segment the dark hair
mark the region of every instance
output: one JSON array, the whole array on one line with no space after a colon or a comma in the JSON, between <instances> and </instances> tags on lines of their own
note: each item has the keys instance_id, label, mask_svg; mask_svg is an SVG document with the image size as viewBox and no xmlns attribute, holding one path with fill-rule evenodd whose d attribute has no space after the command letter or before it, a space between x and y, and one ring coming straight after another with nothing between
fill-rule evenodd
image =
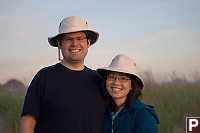
<instances>
[{"instance_id":1,"label":"dark hair","mask_svg":"<svg viewBox=\"0 0 200 133\"><path fill-rule=\"evenodd\" d=\"M138 84L134 78L133 76L127 74L129 78L130 76L131 80L131 85L132 89L129 92L127 96L127 98L124 104L125 104L125 107L129 107L133 101L134 101L139 98L142 94L142 89ZM107 73L106 76L104 76L102 83L102 90L105 102L105 108L108 108L110 105L112 108L112 109L114 112L118 110L118 108L110 95L107 91L106 87Z\"/></svg>"}]
</instances>

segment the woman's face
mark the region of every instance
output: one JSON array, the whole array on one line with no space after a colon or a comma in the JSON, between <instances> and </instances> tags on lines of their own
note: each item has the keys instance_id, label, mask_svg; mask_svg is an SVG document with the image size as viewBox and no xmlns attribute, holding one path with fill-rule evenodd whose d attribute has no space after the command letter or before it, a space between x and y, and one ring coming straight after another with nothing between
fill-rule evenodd
<instances>
[{"instance_id":1,"label":"woman's face","mask_svg":"<svg viewBox=\"0 0 200 133\"><path fill-rule=\"evenodd\" d=\"M131 84L131 79L125 74L120 73L116 72L112 72L108 74L106 82L106 88L109 94L112 96L113 100L126 100L128 94L131 89L132 89Z\"/></svg>"}]
</instances>

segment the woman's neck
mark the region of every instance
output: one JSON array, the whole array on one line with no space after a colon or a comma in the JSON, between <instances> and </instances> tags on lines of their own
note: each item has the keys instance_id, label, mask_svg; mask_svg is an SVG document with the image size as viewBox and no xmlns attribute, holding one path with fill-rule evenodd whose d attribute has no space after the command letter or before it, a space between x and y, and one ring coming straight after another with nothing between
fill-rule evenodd
<instances>
[{"instance_id":1,"label":"woman's neck","mask_svg":"<svg viewBox=\"0 0 200 133\"><path fill-rule=\"evenodd\" d=\"M113 99L116 105L119 106L120 106L125 103L126 99L126 97L122 98Z\"/></svg>"},{"instance_id":2,"label":"woman's neck","mask_svg":"<svg viewBox=\"0 0 200 133\"><path fill-rule=\"evenodd\" d=\"M117 111L123 109L125 105L126 97L122 99L114 99L115 105L116 103L116 107L115 111Z\"/></svg>"}]
</instances>

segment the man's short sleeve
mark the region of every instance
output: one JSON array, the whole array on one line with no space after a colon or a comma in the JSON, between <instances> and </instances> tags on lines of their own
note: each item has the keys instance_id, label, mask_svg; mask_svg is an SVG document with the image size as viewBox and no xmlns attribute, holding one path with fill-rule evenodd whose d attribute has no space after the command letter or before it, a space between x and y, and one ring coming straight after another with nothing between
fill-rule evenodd
<instances>
[{"instance_id":1,"label":"man's short sleeve","mask_svg":"<svg viewBox=\"0 0 200 133\"><path fill-rule=\"evenodd\" d=\"M35 117L36 119L38 118L40 113L40 109L41 101L42 91L44 88L44 73L42 70L38 72L33 79L28 89L25 97L24 104L21 116L27 115L31 115Z\"/></svg>"}]
</instances>

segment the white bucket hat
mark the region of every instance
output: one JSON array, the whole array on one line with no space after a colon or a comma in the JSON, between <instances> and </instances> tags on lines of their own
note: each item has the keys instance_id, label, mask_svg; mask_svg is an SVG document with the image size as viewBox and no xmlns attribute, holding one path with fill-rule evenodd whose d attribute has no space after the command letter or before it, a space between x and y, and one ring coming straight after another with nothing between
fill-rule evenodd
<instances>
[{"instance_id":1,"label":"white bucket hat","mask_svg":"<svg viewBox=\"0 0 200 133\"><path fill-rule=\"evenodd\" d=\"M86 21L83 19L79 17L75 16L71 16L71 17L64 18L60 23L59 28L59 33L56 35L52 37L50 37L48 38L48 42L49 42L51 46L56 47L58 46L58 44L57 40L59 35L67 33L81 32L85 32L87 37L91 40L90 44L92 45L93 44L97 41L99 36L98 32L91 30L88 29L88 26L87 21Z\"/></svg>"},{"instance_id":2,"label":"white bucket hat","mask_svg":"<svg viewBox=\"0 0 200 133\"><path fill-rule=\"evenodd\" d=\"M110 72L118 72L127 74L131 76L138 84L142 89L144 85L141 77L137 74L136 69L136 63L129 57L125 55L118 55L116 56L112 59L112 60L111 64L107 67L99 68L98 67L97 72L100 76L105 77L108 73L108 72L112 71Z\"/></svg>"}]
</instances>

